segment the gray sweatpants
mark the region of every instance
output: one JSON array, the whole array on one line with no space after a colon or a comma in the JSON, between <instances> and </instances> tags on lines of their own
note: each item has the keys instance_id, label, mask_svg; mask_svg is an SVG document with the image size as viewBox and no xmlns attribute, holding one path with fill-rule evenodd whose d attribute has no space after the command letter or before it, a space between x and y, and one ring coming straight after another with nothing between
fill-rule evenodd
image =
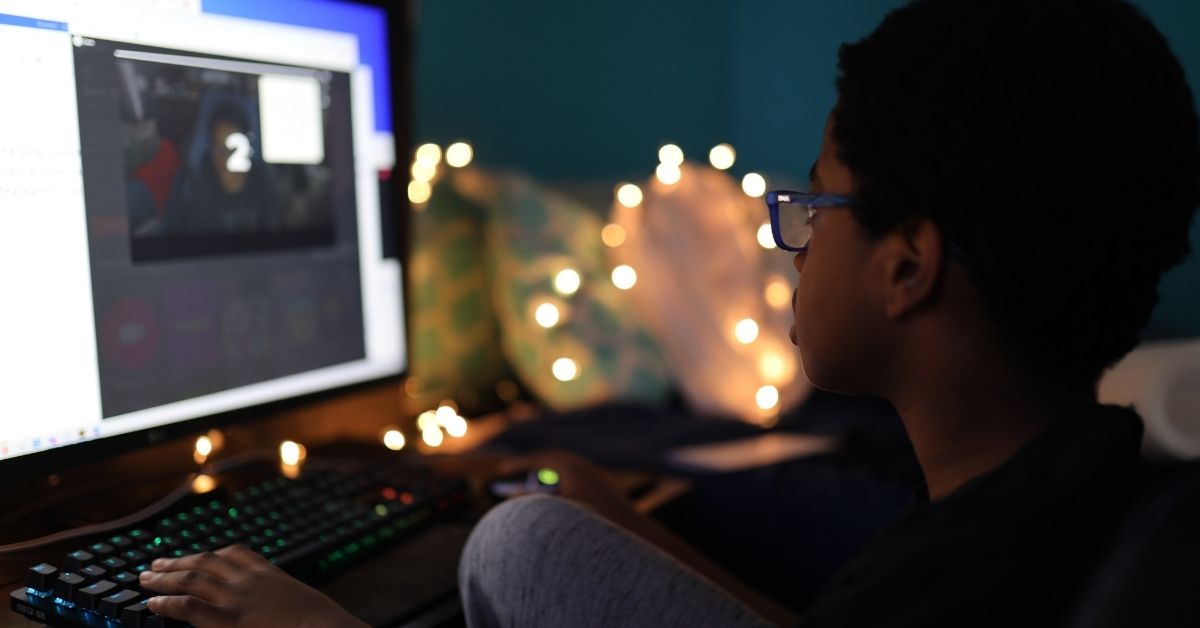
<instances>
[{"instance_id":1,"label":"gray sweatpants","mask_svg":"<svg viewBox=\"0 0 1200 628\"><path fill-rule=\"evenodd\" d=\"M770 626L768 622L709 581L665 553L575 503L555 497L539 495L511 499L496 506L479 523L469 538L460 564L459 583L468 626L473 628L626 626L639 627Z\"/></svg>"}]
</instances>

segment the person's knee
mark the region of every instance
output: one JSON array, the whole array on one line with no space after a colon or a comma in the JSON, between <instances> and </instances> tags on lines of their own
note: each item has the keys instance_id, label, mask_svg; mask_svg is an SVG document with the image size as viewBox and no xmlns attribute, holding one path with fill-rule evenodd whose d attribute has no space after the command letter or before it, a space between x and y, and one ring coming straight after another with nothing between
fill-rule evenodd
<instances>
[{"instance_id":1,"label":"person's knee","mask_svg":"<svg viewBox=\"0 0 1200 628\"><path fill-rule=\"evenodd\" d=\"M578 505L562 499L543 495L534 495L510 499L495 506L476 524L464 548L459 567L459 586L464 608L473 626L491 626L510 625L513 613L520 610L508 607L512 600L524 599L531 587L535 587L551 559L571 561L570 550L560 541L595 517Z\"/></svg>"},{"instance_id":2,"label":"person's knee","mask_svg":"<svg viewBox=\"0 0 1200 628\"><path fill-rule=\"evenodd\" d=\"M559 498L542 495L531 495L507 500L494 507L477 523L468 540L464 552L463 565L499 564L508 563L512 557L527 557L545 550L544 537L552 535L556 528L566 525L576 525L583 518L591 516L578 505Z\"/></svg>"}]
</instances>

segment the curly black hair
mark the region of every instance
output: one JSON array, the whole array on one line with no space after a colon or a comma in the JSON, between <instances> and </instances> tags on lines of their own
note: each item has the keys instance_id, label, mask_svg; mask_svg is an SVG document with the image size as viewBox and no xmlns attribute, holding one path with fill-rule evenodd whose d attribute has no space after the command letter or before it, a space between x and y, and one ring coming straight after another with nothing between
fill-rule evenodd
<instances>
[{"instance_id":1,"label":"curly black hair","mask_svg":"<svg viewBox=\"0 0 1200 628\"><path fill-rule=\"evenodd\" d=\"M1188 254L1188 229L1200 199L1200 128L1183 70L1162 35L1139 10L1122 0L917 0L892 12L866 39L840 48L837 103L831 132L841 159L855 176L855 219L875 238L918 218L932 219L965 254L969 274L1010 356L1047 382L1075 390L1094 387L1102 371L1134 347L1157 302L1159 277Z\"/></svg>"}]
</instances>

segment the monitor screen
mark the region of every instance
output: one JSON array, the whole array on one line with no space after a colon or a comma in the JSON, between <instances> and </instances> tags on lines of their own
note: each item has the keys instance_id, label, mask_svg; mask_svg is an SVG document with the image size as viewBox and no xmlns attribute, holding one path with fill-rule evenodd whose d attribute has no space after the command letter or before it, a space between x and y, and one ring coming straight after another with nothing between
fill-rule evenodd
<instances>
[{"instance_id":1,"label":"monitor screen","mask_svg":"<svg viewBox=\"0 0 1200 628\"><path fill-rule=\"evenodd\" d=\"M0 72L5 88L0 103L0 461L17 459L402 373L406 367L401 266L389 242L380 185L395 164L386 14L381 8L332 0L0 0Z\"/></svg>"}]
</instances>

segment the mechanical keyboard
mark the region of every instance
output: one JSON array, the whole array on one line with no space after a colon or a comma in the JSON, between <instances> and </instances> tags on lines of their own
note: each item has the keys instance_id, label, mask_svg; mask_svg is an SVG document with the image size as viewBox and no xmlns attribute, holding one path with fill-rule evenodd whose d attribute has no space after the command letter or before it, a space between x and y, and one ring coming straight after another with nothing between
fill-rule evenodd
<instances>
[{"instance_id":1,"label":"mechanical keyboard","mask_svg":"<svg viewBox=\"0 0 1200 628\"><path fill-rule=\"evenodd\" d=\"M423 466L397 465L394 458L387 464L340 463L327 465L312 458L299 476L291 480L274 471L261 479L186 498L168 510L129 529L86 540L56 563L41 563L28 568L24 587L10 592L11 609L37 622L58 626L87 626L93 628L152 628L183 625L151 613L144 602L150 595L140 587L138 575L157 557L176 557L241 543L258 552L289 573L309 583L316 582L407 536L422 524L457 509L466 502L468 494L465 478L437 474Z\"/></svg>"}]
</instances>

